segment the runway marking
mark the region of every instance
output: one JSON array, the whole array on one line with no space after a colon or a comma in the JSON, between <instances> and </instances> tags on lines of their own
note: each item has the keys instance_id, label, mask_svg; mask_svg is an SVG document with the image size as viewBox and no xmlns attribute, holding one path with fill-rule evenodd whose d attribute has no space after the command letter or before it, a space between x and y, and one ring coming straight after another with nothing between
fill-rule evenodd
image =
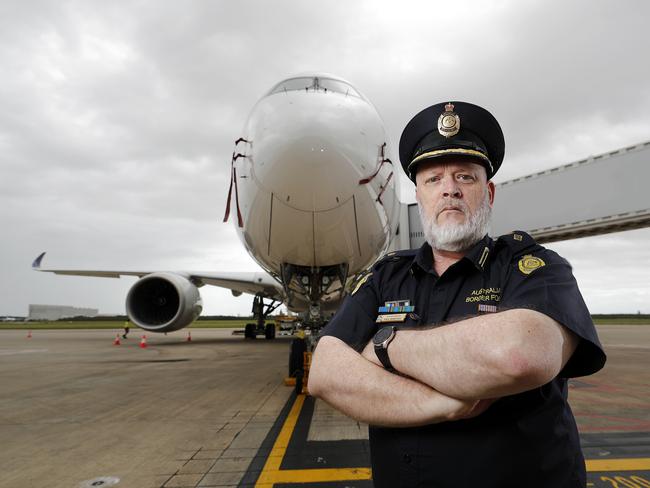
<instances>
[{"instance_id":1,"label":"runway marking","mask_svg":"<svg viewBox=\"0 0 650 488\"><path fill-rule=\"evenodd\" d=\"M371 469L367 467L347 468L281 470L280 468L305 399L305 395L298 395L288 415L268 457L263 469L256 483L255 488L271 488L277 483L329 482L355 480L368 480L372 478Z\"/></svg>"},{"instance_id":2,"label":"runway marking","mask_svg":"<svg viewBox=\"0 0 650 488\"><path fill-rule=\"evenodd\" d=\"M623 459L596 459L586 460L587 472L600 472L623 471L643 471L650 470L650 458L627 458Z\"/></svg>"},{"instance_id":3,"label":"runway marking","mask_svg":"<svg viewBox=\"0 0 650 488\"><path fill-rule=\"evenodd\" d=\"M303 429L300 425L305 422L305 418L299 419L305 406L306 395L297 395L291 406L287 405L284 411L289 410L284 420L278 419L282 423L275 439L257 479L254 483L255 488L273 488L277 483L283 486L295 484L339 482L346 481L372 481L372 469L366 466L350 467L324 468L282 469L283 462L287 466L285 458L294 433ZM637 458L585 459L586 470L589 475L589 481L588 486L602 486L593 484L599 480L604 482L610 479L606 476L614 476L615 481L627 477L636 477L650 473L650 457ZM302 416L310 413L308 408Z\"/></svg>"},{"instance_id":4,"label":"runway marking","mask_svg":"<svg viewBox=\"0 0 650 488\"><path fill-rule=\"evenodd\" d=\"M41 353L46 352L49 350L47 349L25 349L27 350L7 351L0 351L0 356L5 356L23 354Z\"/></svg>"},{"instance_id":5,"label":"runway marking","mask_svg":"<svg viewBox=\"0 0 650 488\"><path fill-rule=\"evenodd\" d=\"M643 431L650 428L650 421L643 419L624 417L620 417L592 414L581 413L580 418L597 419L608 421L611 425L599 426L582 426L579 430L583 433L587 433L594 432L598 433L611 432L634 432Z\"/></svg>"},{"instance_id":6,"label":"runway marking","mask_svg":"<svg viewBox=\"0 0 650 488\"><path fill-rule=\"evenodd\" d=\"M644 349L642 350L650 349L650 346L643 345L627 344L610 344L606 346L608 347L606 348L612 348L633 349Z\"/></svg>"}]
</instances>

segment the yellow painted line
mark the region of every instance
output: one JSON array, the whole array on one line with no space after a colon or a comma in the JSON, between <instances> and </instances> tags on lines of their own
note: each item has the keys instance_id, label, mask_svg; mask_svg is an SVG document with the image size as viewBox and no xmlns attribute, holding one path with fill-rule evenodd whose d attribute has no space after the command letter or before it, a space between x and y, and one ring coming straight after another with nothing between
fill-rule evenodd
<instances>
[{"instance_id":1,"label":"yellow painted line","mask_svg":"<svg viewBox=\"0 0 650 488\"><path fill-rule=\"evenodd\" d=\"M260 488L269 484L265 480L269 473L279 471L281 463L285 453L293 431L297 422L297 420L305 399L305 395L298 395L288 415L268 457L256 484L256 488Z\"/></svg>"},{"instance_id":2,"label":"yellow painted line","mask_svg":"<svg viewBox=\"0 0 650 488\"><path fill-rule=\"evenodd\" d=\"M586 467L588 472L626 471L641 470L650 470L650 458L628 458L626 459L598 459L586 460Z\"/></svg>"},{"instance_id":3,"label":"yellow painted line","mask_svg":"<svg viewBox=\"0 0 650 488\"><path fill-rule=\"evenodd\" d=\"M264 486L271 486L276 483L293 483L316 482L327 482L357 480L371 480L371 472L370 468L334 468L332 469L312 469L290 470L282 470L272 471L265 473L263 472L258 481L256 488Z\"/></svg>"},{"instance_id":4,"label":"yellow painted line","mask_svg":"<svg viewBox=\"0 0 650 488\"><path fill-rule=\"evenodd\" d=\"M281 470L280 467L305 400L305 395L298 395L287 417L268 457L254 488L273 488L274 484L281 483L326 482L354 480L372 480L372 473L370 468L362 467L350 468L312 469ZM589 459L585 461L588 472L644 471L650 470L650 458L626 458L624 459Z\"/></svg>"},{"instance_id":5,"label":"yellow painted line","mask_svg":"<svg viewBox=\"0 0 650 488\"><path fill-rule=\"evenodd\" d=\"M297 483L309 481L320 482L354 480L368 480L372 477L370 468L307 469L291 470L281 470L280 467L285 454L305 399L305 395L298 395L288 415L268 457L254 488L272 488L275 483Z\"/></svg>"}]
</instances>

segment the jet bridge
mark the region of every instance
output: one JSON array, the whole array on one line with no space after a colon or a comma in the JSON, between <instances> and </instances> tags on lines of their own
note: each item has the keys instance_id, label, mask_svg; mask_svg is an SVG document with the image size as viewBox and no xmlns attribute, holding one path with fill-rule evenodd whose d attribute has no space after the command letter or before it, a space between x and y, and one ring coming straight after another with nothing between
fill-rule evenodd
<instances>
[{"instance_id":1,"label":"jet bridge","mask_svg":"<svg viewBox=\"0 0 650 488\"><path fill-rule=\"evenodd\" d=\"M572 239L646 227L650 227L650 141L628 147L501 183L497 185L490 236L498 236L517 229L530 233L540 243ZM425 241L416 203L403 207L400 222L402 240L397 248L406 247L403 232L408 225L409 247L418 247Z\"/></svg>"}]
</instances>

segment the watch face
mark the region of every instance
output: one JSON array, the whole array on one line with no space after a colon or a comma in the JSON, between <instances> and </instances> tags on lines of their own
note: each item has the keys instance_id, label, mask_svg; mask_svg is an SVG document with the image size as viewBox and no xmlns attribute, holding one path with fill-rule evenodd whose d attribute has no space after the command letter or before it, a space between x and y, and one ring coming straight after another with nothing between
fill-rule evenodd
<instances>
[{"instance_id":1,"label":"watch face","mask_svg":"<svg viewBox=\"0 0 650 488\"><path fill-rule=\"evenodd\" d=\"M390 338L394 331L393 327L392 326L388 326L381 329L376 333L373 339L373 343L376 345L380 345L388 339Z\"/></svg>"}]
</instances>

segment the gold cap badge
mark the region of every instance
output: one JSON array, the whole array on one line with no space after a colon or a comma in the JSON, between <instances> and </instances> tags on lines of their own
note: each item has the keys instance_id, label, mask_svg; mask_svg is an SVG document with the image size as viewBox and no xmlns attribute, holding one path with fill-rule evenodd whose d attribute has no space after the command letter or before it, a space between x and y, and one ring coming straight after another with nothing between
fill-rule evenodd
<instances>
[{"instance_id":1,"label":"gold cap badge","mask_svg":"<svg viewBox=\"0 0 650 488\"><path fill-rule=\"evenodd\" d=\"M453 111L454 105L448 102L445 106L445 111L439 116L438 123L438 130L440 134L447 138L455 135L459 132L460 128L460 117Z\"/></svg>"}]
</instances>

